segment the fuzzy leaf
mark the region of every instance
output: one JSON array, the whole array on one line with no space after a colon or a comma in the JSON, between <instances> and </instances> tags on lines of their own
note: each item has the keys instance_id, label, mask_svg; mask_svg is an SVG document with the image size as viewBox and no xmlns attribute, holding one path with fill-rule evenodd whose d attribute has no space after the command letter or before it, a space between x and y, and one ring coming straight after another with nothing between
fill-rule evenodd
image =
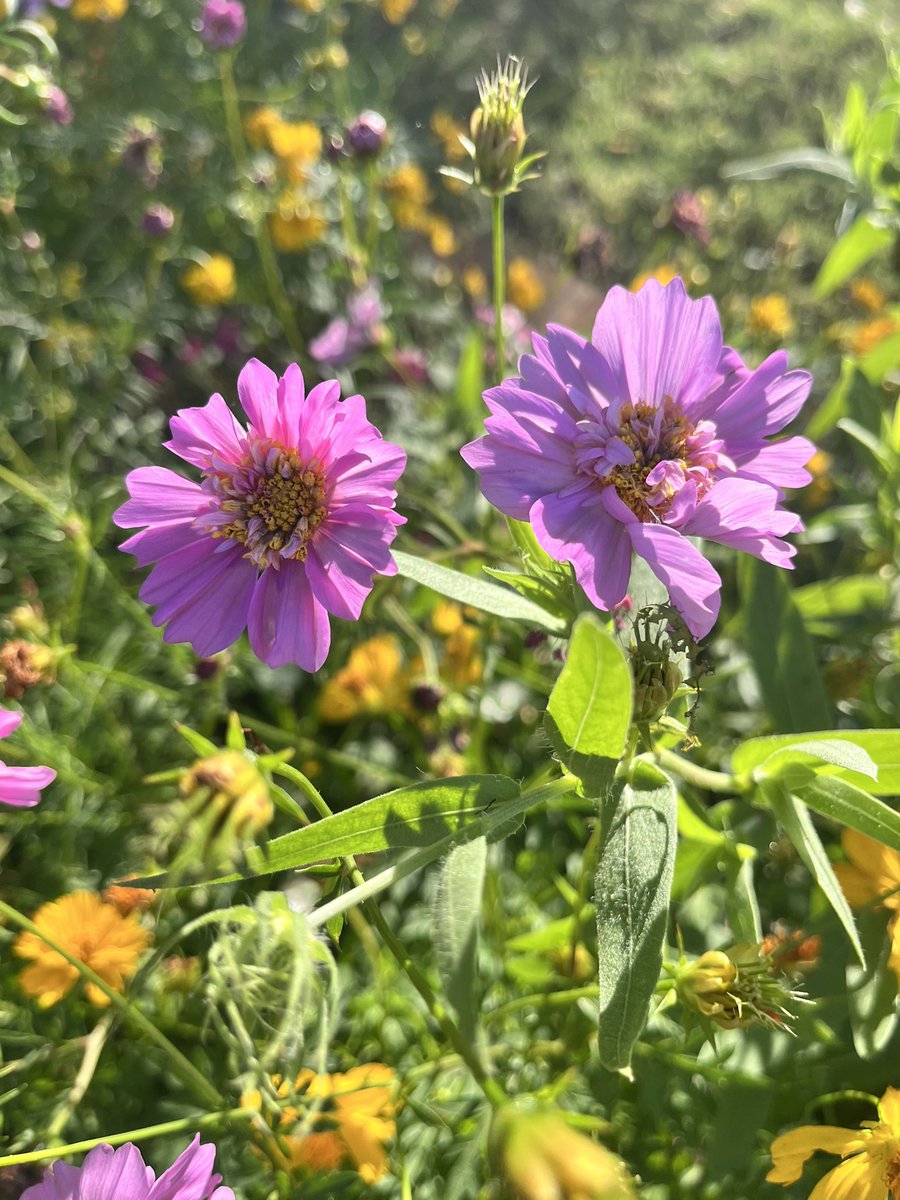
<instances>
[{"instance_id":1,"label":"fuzzy leaf","mask_svg":"<svg viewBox=\"0 0 900 1200\"><path fill-rule=\"evenodd\" d=\"M461 1032L470 1043L475 1041L479 1025L480 1007L476 993L477 948L481 906L487 859L487 841L483 836L452 848L442 865L432 911L433 940L438 968L446 995L456 1012Z\"/></svg>"}]
</instances>

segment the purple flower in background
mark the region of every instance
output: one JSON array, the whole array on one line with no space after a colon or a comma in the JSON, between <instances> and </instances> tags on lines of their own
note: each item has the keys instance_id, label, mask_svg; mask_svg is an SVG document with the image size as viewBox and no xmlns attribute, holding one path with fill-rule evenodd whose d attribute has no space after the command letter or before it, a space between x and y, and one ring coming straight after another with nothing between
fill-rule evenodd
<instances>
[{"instance_id":1,"label":"purple flower in background","mask_svg":"<svg viewBox=\"0 0 900 1200\"><path fill-rule=\"evenodd\" d=\"M175 214L166 204L158 203L150 206L145 210L142 220L143 231L151 237L163 237L171 231L175 222Z\"/></svg>"},{"instance_id":2,"label":"purple flower in background","mask_svg":"<svg viewBox=\"0 0 900 1200\"><path fill-rule=\"evenodd\" d=\"M207 45L217 49L228 49L242 40L246 32L246 16L244 7L240 0L206 0L203 6L200 21L200 36Z\"/></svg>"},{"instance_id":3,"label":"purple flower in background","mask_svg":"<svg viewBox=\"0 0 900 1200\"><path fill-rule=\"evenodd\" d=\"M132 353L131 362L138 374L147 382L158 387L164 387L169 381L169 377L156 355L155 347L136 348Z\"/></svg>"},{"instance_id":4,"label":"purple flower in background","mask_svg":"<svg viewBox=\"0 0 900 1200\"><path fill-rule=\"evenodd\" d=\"M69 8L72 0L21 0L16 14L19 19L34 19L43 15L46 10L48 2L58 8Z\"/></svg>"},{"instance_id":5,"label":"purple flower in background","mask_svg":"<svg viewBox=\"0 0 900 1200\"><path fill-rule=\"evenodd\" d=\"M41 106L43 114L50 120L56 124L63 126L71 124L74 115L70 101L64 90L55 85L51 85L47 91L41 98Z\"/></svg>"},{"instance_id":6,"label":"purple flower in background","mask_svg":"<svg viewBox=\"0 0 900 1200\"><path fill-rule=\"evenodd\" d=\"M379 154L387 140L387 124L385 118L379 113L370 110L362 113L351 123L347 130L347 144L352 152L359 157L373 157Z\"/></svg>"},{"instance_id":7,"label":"purple flower in background","mask_svg":"<svg viewBox=\"0 0 900 1200\"><path fill-rule=\"evenodd\" d=\"M200 1144L199 1135L157 1180L151 1168L145 1165L139 1150L132 1142L116 1149L102 1143L91 1150L78 1168L57 1160L45 1173L41 1182L25 1190L19 1200L108 1200L111 1196L119 1200L235 1200L231 1188L219 1186L222 1177L212 1173L216 1150L212 1144Z\"/></svg>"},{"instance_id":8,"label":"purple flower in background","mask_svg":"<svg viewBox=\"0 0 900 1200\"><path fill-rule=\"evenodd\" d=\"M349 298L347 305L347 317L334 318L317 337L309 342L309 353L315 361L332 366L345 365L363 350L378 343L381 337L381 324L386 314L377 284L370 284Z\"/></svg>"},{"instance_id":9,"label":"purple flower in background","mask_svg":"<svg viewBox=\"0 0 900 1200\"><path fill-rule=\"evenodd\" d=\"M719 610L721 579L688 537L708 538L787 568L795 551L782 536L803 527L798 517L782 508L783 488L803 486L811 478L804 468L815 450L802 436L768 442L795 417L810 390L811 378L805 371L787 371L787 354L777 351L755 370L748 369L735 351L725 345L713 298L689 299L679 278L664 287L652 279L635 295L618 287L610 290L597 316L590 342L559 326L533 338L534 354L521 357L520 375L484 393L490 411L486 435L462 449L464 460L480 473L482 493L504 514L531 523L539 542L555 559L572 563L578 581L595 607L611 611L627 594L633 552L647 561L695 637L703 637L713 625Z\"/></svg>"},{"instance_id":10,"label":"purple flower in background","mask_svg":"<svg viewBox=\"0 0 900 1200\"><path fill-rule=\"evenodd\" d=\"M694 238L701 246L707 246L710 240L705 206L697 194L687 190L679 192L674 198L672 205L671 224L685 236Z\"/></svg>"},{"instance_id":11,"label":"purple flower in background","mask_svg":"<svg viewBox=\"0 0 900 1200\"><path fill-rule=\"evenodd\" d=\"M292 364L281 379L253 358L238 376L238 395L250 423L246 429L235 419L221 395L215 394L205 406L180 410L172 420L168 449L202 471L199 485L161 466L131 471L126 480L131 498L113 517L124 528L148 527L122 544L144 566L156 562L140 593L155 608L154 624L167 624L166 641L189 642L200 657L209 657L233 643L247 626L253 652L272 668L291 662L310 672L320 668L330 646L329 615L357 620L376 573L397 573L389 548L403 519L394 510L396 483L407 457L366 419L365 399L357 394L342 401L337 381L322 382L306 395L300 367Z\"/></svg>"},{"instance_id":12,"label":"purple flower in background","mask_svg":"<svg viewBox=\"0 0 900 1200\"><path fill-rule=\"evenodd\" d=\"M11 767L0 761L0 802L14 807L34 807L40 800L40 791L56 779L56 772L49 767ZM21 713L0 709L0 739L7 737L19 727L23 718Z\"/></svg>"}]
</instances>

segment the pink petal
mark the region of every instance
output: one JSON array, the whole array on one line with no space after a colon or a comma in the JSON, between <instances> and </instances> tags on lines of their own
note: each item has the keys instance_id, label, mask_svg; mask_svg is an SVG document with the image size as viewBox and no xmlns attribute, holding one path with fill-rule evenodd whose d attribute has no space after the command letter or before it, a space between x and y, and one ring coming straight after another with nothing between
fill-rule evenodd
<instances>
[{"instance_id":1,"label":"pink petal","mask_svg":"<svg viewBox=\"0 0 900 1200\"><path fill-rule=\"evenodd\" d=\"M7 737L18 728L23 719L23 713L2 709L0 709L0 739Z\"/></svg>"},{"instance_id":2,"label":"pink petal","mask_svg":"<svg viewBox=\"0 0 900 1200\"><path fill-rule=\"evenodd\" d=\"M56 779L56 772L48 767L10 767L0 762L0 802L16 807L32 807L40 801L40 791Z\"/></svg>"},{"instance_id":3,"label":"pink petal","mask_svg":"<svg viewBox=\"0 0 900 1200\"><path fill-rule=\"evenodd\" d=\"M293 662L307 672L316 672L325 661L330 645L330 628L326 609L313 594L303 564L287 561L280 570L268 569L260 576L253 595L248 618L248 630L252 649L261 660L273 668Z\"/></svg>"},{"instance_id":4,"label":"pink petal","mask_svg":"<svg viewBox=\"0 0 900 1200\"><path fill-rule=\"evenodd\" d=\"M146 1200L205 1200L209 1192L216 1152L215 1146L211 1144L200 1144L199 1133L191 1143L150 1188Z\"/></svg>"},{"instance_id":5,"label":"pink petal","mask_svg":"<svg viewBox=\"0 0 900 1200\"><path fill-rule=\"evenodd\" d=\"M315 595L333 615L346 620L357 620L373 585L373 567L352 557L333 538L317 536L315 544L311 546L305 565L310 584Z\"/></svg>"},{"instance_id":6,"label":"pink petal","mask_svg":"<svg viewBox=\"0 0 900 1200\"><path fill-rule=\"evenodd\" d=\"M190 519L210 508L210 500L198 485L168 469L156 466L139 468L129 473L125 481L131 497L113 515L113 520L118 527L129 528L147 525L154 525Z\"/></svg>"},{"instance_id":7,"label":"pink petal","mask_svg":"<svg viewBox=\"0 0 900 1200\"><path fill-rule=\"evenodd\" d=\"M138 567L144 567L188 545L200 536L192 520L166 523L154 526L133 535L120 545L120 550L135 555Z\"/></svg>"},{"instance_id":8,"label":"pink petal","mask_svg":"<svg viewBox=\"0 0 900 1200\"><path fill-rule=\"evenodd\" d=\"M81 1169L57 1160L45 1171L42 1179L39 1183L28 1188L21 1194L20 1200L75 1200L77 1193Z\"/></svg>"},{"instance_id":9,"label":"pink petal","mask_svg":"<svg viewBox=\"0 0 900 1200\"><path fill-rule=\"evenodd\" d=\"M330 462L332 457L332 438L338 413L341 409L340 400L340 386L337 381L332 380L318 384L309 392L302 410L299 435L297 443L302 460L318 459L322 462Z\"/></svg>"},{"instance_id":10,"label":"pink petal","mask_svg":"<svg viewBox=\"0 0 900 1200\"><path fill-rule=\"evenodd\" d=\"M277 395L278 391L278 381L274 372L254 357L244 366L238 378L237 387L240 403L257 433L265 437L276 438L278 430L279 411Z\"/></svg>"},{"instance_id":11,"label":"pink petal","mask_svg":"<svg viewBox=\"0 0 900 1200\"><path fill-rule=\"evenodd\" d=\"M668 590L671 602L681 614L693 636L698 639L706 635L714 624L719 611L721 580L714 568L692 544L677 530L662 524L642 523L636 520L626 526L627 532L636 553L645 559L653 572Z\"/></svg>"},{"instance_id":12,"label":"pink petal","mask_svg":"<svg viewBox=\"0 0 900 1200\"><path fill-rule=\"evenodd\" d=\"M180 409L170 421L171 440L163 444L166 448L193 465L206 469L210 467L213 456L235 463L241 460L245 451L245 432L234 416L221 395L217 393L204 406Z\"/></svg>"},{"instance_id":13,"label":"pink petal","mask_svg":"<svg viewBox=\"0 0 900 1200\"><path fill-rule=\"evenodd\" d=\"M806 466L815 454L817 448L808 439L801 437L791 437L778 442L767 443L755 450L736 457L735 461L742 475L759 480L777 488L795 488L805 486L812 477Z\"/></svg>"},{"instance_id":14,"label":"pink petal","mask_svg":"<svg viewBox=\"0 0 900 1200\"><path fill-rule=\"evenodd\" d=\"M567 496L549 495L534 502L529 515L538 542L555 560L571 562L578 582L589 599L597 608L608 611L621 601L627 592L631 569L631 546L621 524L606 512L602 503L602 495L589 485L587 489Z\"/></svg>"},{"instance_id":15,"label":"pink petal","mask_svg":"<svg viewBox=\"0 0 900 1200\"><path fill-rule=\"evenodd\" d=\"M300 430L305 396L305 387L304 378L300 366L293 362L287 368L284 375L277 383L277 401L279 412L276 437L283 445L291 447L299 445Z\"/></svg>"},{"instance_id":16,"label":"pink petal","mask_svg":"<svg viewBox=\"0 0 900 1200\"><path fill-rule=\"evenodd\" d=\"M82 1165L79 1187L79 1195L82 1200L146 1200L148 1185L146 1170L141 1154L135 1145L129 1143L115 1150L105 1145L97 1146L90 1152Z\"/></svg>"}]
</instances>

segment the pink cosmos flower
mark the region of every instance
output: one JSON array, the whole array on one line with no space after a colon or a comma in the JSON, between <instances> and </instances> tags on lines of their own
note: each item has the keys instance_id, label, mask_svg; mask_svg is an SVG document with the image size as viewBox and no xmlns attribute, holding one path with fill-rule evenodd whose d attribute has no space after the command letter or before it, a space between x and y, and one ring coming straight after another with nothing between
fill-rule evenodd
<instances>
[{"instance_id":1,"label":"pink cosmos flower","mask_svg":"<svg viewBox=\"0 0 900 1200\"><path fill-rule=\"evenodd\" d=\"M804 468L815 450L802 436L768 441L796 416L812 385L808 372L787 370L787 354L778 351L752 371L724 341L713 298L689 299L679 278L664 287L652 279L636 294L613 287L599 310L590 342L559 326L533 338L534 354L520 358L520 375L485 393L487 434L462 449L463 459L480 474L482 492L502 513L531 523L540 544L554 559L571 562L580 585L596 608L611 610L627 594L633 552L647 561L695 637L703 637L713 625L719 610L721 579L689 538L698 536L742 550L785 568L796 551L782 537L803 527L798 517L781 507L785 488L803 486L811 478Z\"/></svg>"},{"instance_id":2,"label":"pink cosmos flower","mask_svg":"<svg viewBox=\"0 0 900 1200\"><path fill-rule=\"evenodd\" d=\"M9 767L0 760L0 802L15 807L34 807L40 800L40 791L56 779L56 772L48 767ZM0 709L0 739L5 738L19 727L23 718L22 713Z\"/></svg>"},{"instance_id":3,"label":"pink cosmos flower","mask_svg":"<svg viewBox=\"0 0 900 1200\"><path fill-rule=\"evenodd\" d=\"M191 643L198 656L209 657L233 643L247 626L252 650L272 668L291 662L310 672L320 668L330 646L329 614L355 621L373 585L373 573L397 573L389 547L403 518L394 512L395 484L407 461L404 451L386 441L366 417L365 400L357 394L342 401L337 381L322 382L306 395L301 369L293 363L281 379L255 358L242 369L236 388L250 427L241 426L218 393L205 406L180 410L171 421L168 449L201 470L200 484L160 467L138 468L126 480L131 498L113 516L122 528L148 527L125 541L121 548L135 555L140 566L156 563L139 594L156 608L154 624L167 624L166 641Z\"/></svg>"},{"instance_id":4,"label":"pink cosmos flower","mask_svg":"<svg viewBox=\"0 0 900 1200\"><path fill-rule=\"evenodd\" d=\"M57 1160L45 1173L41 1182L25 1190L19 1200L150 1200L235 1200L231 1188L218 1186L222 1177L212 1173L216 1150L214 1145L200 1143L199 1134L167 1170L157 1180L152 1169L144 1164L141 1153L134 1144L128 1143L116 1150L105 1144L98 1145L89 1152L79 1169Z\"/></svg>"}]
</instances>

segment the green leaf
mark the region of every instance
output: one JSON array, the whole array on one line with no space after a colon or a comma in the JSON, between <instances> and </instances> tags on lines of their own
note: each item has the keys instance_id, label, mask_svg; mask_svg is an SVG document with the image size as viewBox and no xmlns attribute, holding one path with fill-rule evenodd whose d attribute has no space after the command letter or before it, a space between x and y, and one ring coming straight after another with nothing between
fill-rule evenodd
<instances>
[{"instance_id":1,"label":"green leaf","mask_svg":"<svg viewBox=\"0 0 900 1200\"><path fill-rule=\"evenodd\" d=\"M878 223L871 213L862 213L831 248L819 271L813 286L814 294L821 299L831 294L881 250L891 245L894 239L894 231L886 225Z\"/></svg>"},{"instance_id":2,"label":"green leaf","mask_svg":"<svg viewBox=\"0 0 900 1200\"><path fill-rule=\"evenodd\" d=\"M843 768L858 775L864 775L870 780L877 780L878 768L864 748L851 741L821 739L808 739L794 742L789 746L777 749L770 754L753 772L754 779L777 777L784 779L787 775L796 774L795 767L802 767L807 776L816 773L809 768L817 768L827 764Z\"/></svg>"},{"instance_id":3,"label":"green leaf","mask_svg":"<svg viewBox=\"0 0 900 1200\"><path fill-rule=\"evenodd\" d=\"M802 802L818 813L859 832L895 850L900 851L900 814L867 792L842 779L818 775L812 782L795 789L795 793Z\"/></svg>"},{"instance_id":4,"label":"green leaf","mask_svg":"<svg viewBox=\"0 0 900 1200\"><path fill-rule=\"evenodd\" d=\"M896 333L883 339L859 360L860 369L871 384L878 386L900 366L900 333Z\"/></svg>"},{"instance_id":5,"label":"green leaf","mask_svg":"<svg viewBox=\"0 0 900 1200\"><path fill-rule=\"evenodd\" d=\"M732 757L732 772L739 777L751 777L765 760L781 749L811 743L849 743L861 749L877 770L877 778L867 778L869 771L861 772L842 766L824 766L817 771L818 776L833 776L864 787L868 793L879 796L900 795L900 729L819 731L796 735L789 734L750 739L737 748Z\"/></svg>"},{"instance_id":6,"label":"green leaf","mask_svg":"<svg viewBox=\"0 0 900 1200\"><path fill-rule=\"evenodd\" d=\"M809 584L794 591L794 600L807 628L816 633L833 634L849 621L868 616L873 617L884 615L888 600L888 588L886 580L871 574L824 580Z\"/></svg>"},{"instance_id":7,"label":"green leaf","mask_svg":"<svg viewBox=\"0 0 900 1200\"><path fill-rule=\"evenodd\" d=\"M855 362L851 357L843 356L839 378L814 413L807 426L805 432L815 443L833 429L839 419L851 409L851 394L854 386L858 386L858 375Z\"/></svg>"},{"instance_id":8,"label":"green leaf","mask_svg":"<svg viewBox=\"0 0 900 1200\"><path fill-rule=\"evenodd\" d=\"M482 397L485 385L484 372L484 340L479 329L471 330L463 346L459 361L455 393L455 411L462 416L465 428L474 433L481 431L484 409Z\"/></svg>"},{"instance_id":9,"label":"green leaf","mask_svg":"<svg viewBox=\"0 0 900 1200\"><path fill-rule=\"evenodd\" d=\"M828 901L842 925L861 964L865 967L865 958L852 913L807 809L803 803L790 794L779 780L764 780L761 785L768 804Z\"/></svg>"},{"instance_id":10,"label":"green leaf","mask_svg":"<svg viewBox=\"0 0 900 1200\"><path fill-rule=\"evenodd\" d=\"M503 587L499 587L481 578L469 576L419 557L395 550L393 554L400 575L423 585L464 605L468 605L492 614L523 622L557 634L566 632L566 623L528 599Z\"/></svg>"},{"instance_id":11,"label":"green leaf","mask_svg":"<svg viewBox=\"0 0 900 1200\"><path fill-rule=\"evenodd\" d=\"M741 563L738 574L747 640L747 648L758 679L768 714L776 727L792 732L799 732L825 727L833 723L833 711L820 676L813 647L793 598L783 570L746 555Z\"/></svg>"},{"instance_id":12,"label":"green leaf","mask_svg":"<svg viewBox=\"0 0 900 1200\"><path fill-rule=\"evenodd\" d=\"M760 913L755 889L752 858L741 859L735 855L728 859L725 870L726 888L726 914L735 942L760 943L763 937Z\"/></svg>"},{"instance_id":13,"label":"green leaf","mask_svg":"<svg viewBox=\"0 0 900 1200\"><path fill-rule=\"evenodd\" d=\"M610 787L616 764L623 754L631 720L633 689L631 672L622 649L593 614L583 614L575 623L564 666L550 696L544 726L554 750L565 768L581 780L585 794L592 797L601 795Z\"/></svg>"},{"instance_id":14,"label":"green leaf","mask_svg":"<svg viewBox=\"0 0 900 1200\"><path fill-rule=\"evenodd\" d=\"M597 916L599 973L599 1047L601 1063L612 1071L628 1068L634 1043L645 1025L661 967L677 841L676 792L670 779L648 762L636 760L629 779L617 779L608 798L600 801L601 843L595 880Z\"/></svg>"},{"instance_id":15,"label":"green leaf","mask_svg":"<svg viewBox=\"0 0 900 1200\"><path fill-rule=\"evenodd\" d=\"M871 1059L887 1046L895 1031L898 1019L897 1000L897 978L888 965L891 948L891 939L886 933L884 912L861 911L857 917L861 940L868 964L864 969L854 962L848 964L846 975L848 1008L854 1047L859 1057L864 1060Z\"/></svg>"},{"instance_id":16,"label":"green leaf","mask_svg":"<svg viewBox=\"0 0 900 1200\"><path fill-rule=\"evenodd\" d=\"M442 865L432 909L433 938L438 968L446 995L456 1012L460 1029L467 1041L474 1042L478 1031L480 1007L475 989L479 923L487 858L487 842L484 836L452 848Z\"/></svg>"},{"instance_id":17,"label":"green leaf","mask_svg":"<svg viewBox=\"0 0 900 1200\"><path fill-rule=\"evenodd\" d=\"M443 780L422 782L381 795L246 851L247 869L226 875L209 875L204 882L215 883L297 869L325 859L391 849L427 846L461 830L490 808L494 816L491 824L499 823L513 815L504 805L519 795L519 787L513 780L497 775L470 775ZM165 885L165 875L144 882L145 886L159 887ZM204 881L191 879L192 885Z\"/></svg>"},{"instance_id":18,"label":"green leaf","mask_svg":"<svg viewBox=\"0 0 900 1200\"><path fill-rule=\"evenodd\" d=\"M843 180L848 183L854 183L854 176L849 162L843 157L817 147L804 147L795 150L780 152L747 160L736 161L725 165L720 172L724 179L765 180L774 179L793 171L806 170Z\"/></svg>"}]
</instances>

